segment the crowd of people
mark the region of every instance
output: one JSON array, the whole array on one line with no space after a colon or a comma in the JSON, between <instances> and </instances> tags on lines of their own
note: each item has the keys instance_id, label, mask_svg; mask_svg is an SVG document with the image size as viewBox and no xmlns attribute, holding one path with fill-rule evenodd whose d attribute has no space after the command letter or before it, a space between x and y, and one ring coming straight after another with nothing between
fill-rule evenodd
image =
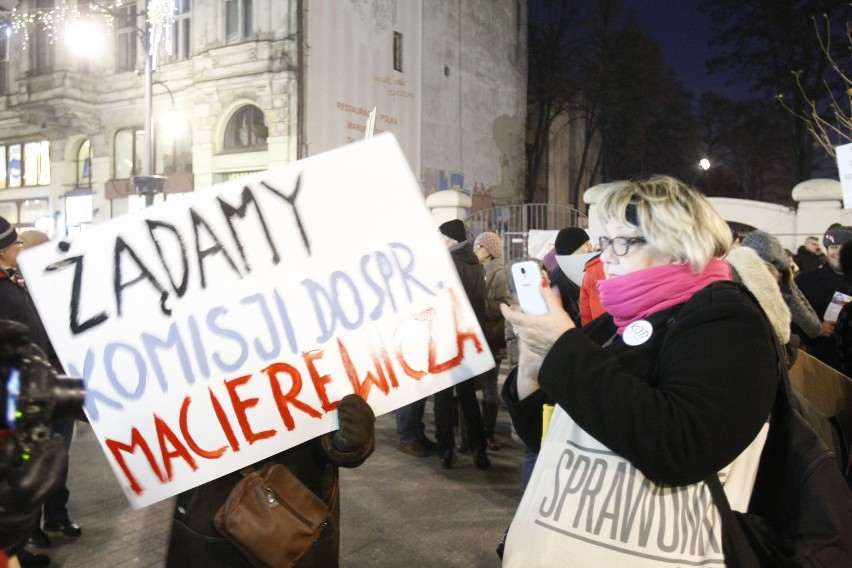
<instances>
[{"instance_id":1,"label":"crowd of people","mask_svg":"<svg viewBox=\"0 0 852 568\"><path fill-rule=\"evenodd\" d=\"M852 227L831 224L822 236L808 236L795 255L770 233L757 230L736 236L701 193L671 177L657 176L645 180L610 184L596 203L604 234L594 242L581 227L565 227L556 234L552 249L538 259L546 314L528 315L519 308L509 266L529 258L504 260L504 237L489 230L473 235L460 219L440 224L440 232L495 361L495 368L433 395L434 427L428 429L425 398L395 410L398 450L416 459L436 455L440 469L458 468L460 453L482 471L490 468L489 452L502 451L496 428L501 405L510 413L514 438L526 454L519 475L522 496L501 550L503 566L557 566L572 557L571 566L650 566L665 562L723 566L720 516L712 506L695 514L677 546L647 536L649 531L666 533L665 514L644 516L640 530L626 509L672 511L703 498L707 476L720 476L732 509L745 512L760 482L758 475L779 383L775 337L786 347L784 364L790 367L801 351L850 376L852 370ZM298 566L337 566L340 534L336 468L359 466L372 453L375 441L372 410L353 394L340 408L340 430L268 458L295 471L308 490L327 502L334 515L317 542L301 559ZM215 529L211 518L241 477L236 472L178 496L167 566L251 566ZM62 370L17 269L17 251L47 241L47 236L32 230L21 233L0 217L0 318L24 323L56 369ZM7 550L25 566L48 566L49 558L31 549L50 547L52 537L78 538L83 530L68 517L67 467L58 489L50 495L28 537ZM70 449L74 421L53 424ZM583 262L582 279L571 278L563 268L568 261ZM501 389L499 382L502 361L510 368Z\"/></svg>"}]
</instances>

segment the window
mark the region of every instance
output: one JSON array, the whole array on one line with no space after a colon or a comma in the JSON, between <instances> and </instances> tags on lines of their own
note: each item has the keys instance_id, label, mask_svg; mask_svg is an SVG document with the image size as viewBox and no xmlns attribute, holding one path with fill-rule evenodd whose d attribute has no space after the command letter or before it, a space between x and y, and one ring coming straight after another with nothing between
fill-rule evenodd
<instances>
[{"instance_id":1,"label":"window","mask_svg":"<svg viewBox=\"0 0 852 568\"><path fill-rule=\"evenodd\" d=\"M92 152L90 141L87 139L81 143L77 153L76 164L76 188L90 188L92 184L91 170Z\"/></svg>"},{"instance_id":2,"label":"window","mask_svg":"<svg viewBox=\"0 0 852 568\"><path fill-rule=\"evenodd\" d=\"M155 128L155 172L159 174L192 173L191 129L187 123L167 125L161 120Z\"/></svg>"},{"instance_id":3,"label":"window","mask_svg":"<svg viewBox=\"0 0 852 568\"><path fill-rule=\"evenodd\" d=\"M244 40L248 38L252 35L252 22L253 9L252 0L225 0L225 23L226 41L229 42Z\"/></svg>"},{"instance_id":4,"label":"window","mask_svg":"<svg viewBox=\"0 0 852 568\"><path fill-rule=\"evenodd\" d=\"M189 58L191 50L190 35L190 0L178 0L175 2L176 10L175 19L172 30L173 53L167 57L171 61L185 60Z\"/></svg>"},{"instance_id":5,"label":"window","mask_svg":"<svg viewBox=\"0 0 852 568\"><path fill-rule=\"evenodd\" d=\"M65 199L65 209L66 233L70 235L77 234L87 229L92 224L93 197L90 192L85 194L68 195Z\"/></svg>"},{"instance_id":6,"label":"window","mask_svg":"<svg viewBox=\"0 0 852 568\"><path fill-rule=\"evenodd\" d=\"M52 72L54 63L54 49L52 33L46 26L46 22L37 22L35 26L35 31L32 43L32 51L31 70L34 75L40 75ZM36 0L36 9L45 12L52 12L54 7L54 0Z\"/></svg>"},{"instance_id":7,"label":"window","mask_svg":"<svg viewBox=\"0 0 852 568\"><path fill-rule=\"evenodd\" d=\"M114 159L114 179L128 179L135 175L142 173L142 156L144 152L144 131L140 129L128 128L117 131L115 136Z\"/></svg>"},{"instance_id":8,"label":"window","mask_svg":"<svg viewBox=\"0 0 852 568\"><path fill-rule=\"evenodd\" d=\"M117 46L116 53L116 70L121 71L132 71L136 70L137 50L136 5L116 9L115 21Z\"/></svg>"},{"instance_id":9,"label":"window","mask_svg":"<svg viewBox=\"0 0 852 568\"><path fill-rule=\"evenodd\" d=\"M0 181L0 189L11 188L16 188L24 186L42 186L50 184L50 171L49 142L45 140L19 143L0 143Z\"/></svg>"},{"instance_id":10,"label":"window","mask_svg":"<svg viewBox=\"0 0 852 568\"><path fill-rule=\"evenodd\" d=\"M4 94L8 94L7 77L8 63L9 59L10 37L11 28L9 26L0 27L0 95Z\"/></svg>"},{"instance_id":11,"label":"window","mask_svg":"<svg viewBox=\"0 0 852 568\"><path fill-rule=\"evenodd\" d=\"M257 106L247 105L237 110L229 122L226 128L223 147L227 151L231 151L243 149L252 150L257 150L265 148L268 131L263 113Z\"/></svg>"},{"instance_id":12,"label":"window","mask_svg":"<svg viewBox=\"0 0 852 568\"><path fill-rule=\"evenodd\" d=\"M403 71L403 53L402 34L398 32L393 32L393 67L395 71Z\"/></svg>"}]
</instances>

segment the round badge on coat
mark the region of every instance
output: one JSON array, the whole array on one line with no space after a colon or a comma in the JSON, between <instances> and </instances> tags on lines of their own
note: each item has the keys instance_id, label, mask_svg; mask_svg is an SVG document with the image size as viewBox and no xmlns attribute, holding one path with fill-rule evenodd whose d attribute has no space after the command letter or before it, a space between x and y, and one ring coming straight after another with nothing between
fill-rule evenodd
<instances>
[{"instance_id":1,"label":"round badge on coat","mask_svg":"<svg viewBox=\"0 0 852 568\"><path fill-rule=\"evenodd\" d=\"M625 343L630 346L635 346L643 344L650 339L653 333L653 328L649 321L643 320L637 320L626 327L622 336Z\"/></svg>"}]
</instances>

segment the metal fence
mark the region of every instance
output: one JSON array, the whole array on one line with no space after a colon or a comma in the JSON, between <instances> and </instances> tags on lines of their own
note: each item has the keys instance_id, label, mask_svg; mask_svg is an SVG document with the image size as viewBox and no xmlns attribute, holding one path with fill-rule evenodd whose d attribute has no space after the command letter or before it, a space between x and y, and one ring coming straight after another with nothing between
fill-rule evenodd
<instances>
[{"instance_id":1,"label":"metal fence","mask_svg":"<svg viewBox=\"0 0 852 568\"><path fill-rule=\"evenodd\" d=\"M575 226L587 229L588 225L587 215L571 207L545 204L523 204L502 206L481 210L470 215L464 222L473 238L486 230L499 235L503 241L504 258L508 260L527 255L527 238L530 230L559 230L563 228Z\"/></svg>"}]
</instances>

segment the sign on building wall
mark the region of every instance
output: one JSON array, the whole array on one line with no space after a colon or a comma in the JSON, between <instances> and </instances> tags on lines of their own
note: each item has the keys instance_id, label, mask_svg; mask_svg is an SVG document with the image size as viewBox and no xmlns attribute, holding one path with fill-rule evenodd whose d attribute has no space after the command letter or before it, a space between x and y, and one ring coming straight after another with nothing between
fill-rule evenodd
<instances>
[{"instance_id":1,"label":"sign on building wall","mask_svg":"<svg viewBox=\"0 0 852 568\"><path fill-rule=\"evenodd\" d=\"M374 133L391 132L396 136L413 169L419 171L420 143L421 46L420 42L421 0L394 1L390 2L311 2L306 15L306 42L308 46L305 59L306 93L304 100L306 116L306 131L305 142L309 155L327 151L364 138L371 111L375 110Z\"/></svg>"},{"instance_id":2,"label":"sign on building wall","mask_svg":"<svg viewBox=\"0 0 852 568\"><path fill-rule=\"evenodd\" d=\"M21 254L20 263L37 307L67 373L85 378L87 390L86 411L107 458L134 508L145 506L245 466L337 428L336 403L349 392L359 393L380 415L492 368L494 363L451 260L398 144L391 135L382 136L196 193L91 228L62 247L46 245Z\"/></svg>"}]
</instances>

